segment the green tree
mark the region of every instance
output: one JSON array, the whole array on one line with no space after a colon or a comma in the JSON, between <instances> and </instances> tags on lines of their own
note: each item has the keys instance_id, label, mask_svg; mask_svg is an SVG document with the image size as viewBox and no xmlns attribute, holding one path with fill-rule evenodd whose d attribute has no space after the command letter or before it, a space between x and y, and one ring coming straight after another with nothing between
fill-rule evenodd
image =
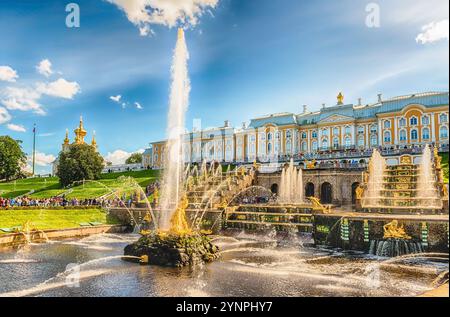
<instances>
[{"instance_id":1,"label":"green tree","mask_svg":"<svg viewBox=\"0 0 450 317\"><path fill-rule=\"evenodd\" d=\"M24 167L26 163L26 154L22 150L21 145L22 141L15 140L8 136L0 136L0 179L6 179L7 181L21 177L22 173L21 172L22 167Z\"/></svg>"},{"instance_id":2,"label":"green tree","mask_svg":"<svg viewBox=\"0 0 450 317\"><path fill-rule=\"evenodd\" d=\"M140 153L134 153L129 157L128 157L125 163L128 164L133 164L142 163L142 154Z\"/></svg>"},{"instance_id":3,"label":"green tree","mask_svg":"<svg viewBox=\"0 0 450 317\"><path fill-rule=\"evenodd\" d=\"M59 177L61 186L67 186L76 181L87 180L92 180L99 179L104 165L104 160L100 155L92 146L85 144L78 145L72 145L67 152L60 152L59 161L57 172L57 176Z\"/></svg>"}]
</instances>

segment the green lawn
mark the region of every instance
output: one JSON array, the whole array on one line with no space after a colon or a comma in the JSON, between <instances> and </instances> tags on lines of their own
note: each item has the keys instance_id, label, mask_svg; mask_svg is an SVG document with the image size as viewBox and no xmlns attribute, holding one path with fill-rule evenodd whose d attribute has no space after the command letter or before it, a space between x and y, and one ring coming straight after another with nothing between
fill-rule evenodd
<instances>
[{"instance_id":1,"label":"green lawn","mask_svg":"<svg viewBox=\"0 0 450 317\"><path fill-rule=\"evenodd\" d=\"M107 216L105 212L100 209L86 209L82 210L76 209L72 209L50 210L44 209L42 210L0 210L0 228L10 228L24 225L27 221L31 222L32 227L42 230L55 229L75 228L80 227L80 223L98 222L104 224L118 224L118 221ZM0 234L5 233L0 230Z\"/></svg>"},{"instance_id":2,"label":"green lawn","mask_svg":"<svg viewBox=\"0 0 450 317\"><path fill-rule=\"evenodd\" d=\"M441 164L443 168L444 174L444 179L445 183L449 184L449 154L447 153L443 153L445 154L441 154L442 160L442 164Z\"/></svg>"},{"instance_id":3,"label":"green lawn","mask_svg":"<svg viewBox=\"0 0 450 317\"><path fill-rule=\"evenodd\" d=\"M103 195L111 191L107 188L116 189L123 187L123 182L118 179L122 176L132 177L141 187L145 187L159 178L159 171L146 170L142 171L103 174L97 182L89 182L75 186L71 189L65 189L60 187L58 178L54 177L46 178L38 178L24 179L6 183L0 183L0 196L5 197L16 197L28 193L32 190L35 190L30 196L34 198L46 198L60 195L65 193L67 198L76 198L80 199L91 198L95 198Z\"/></svg>"}]
</instances>

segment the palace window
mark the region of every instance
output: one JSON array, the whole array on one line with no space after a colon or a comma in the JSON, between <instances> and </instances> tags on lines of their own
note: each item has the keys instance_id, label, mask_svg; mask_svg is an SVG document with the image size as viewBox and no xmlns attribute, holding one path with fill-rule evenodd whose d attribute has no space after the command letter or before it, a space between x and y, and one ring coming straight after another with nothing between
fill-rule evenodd
<instances>
[{"instance_id":1,"label":"palace window","mask_svg":"<svg viewBox=\"0 0 450 317\"><path fill-rule=\"evenodd\" d=\"M306 132L302 132L301 137L303 138L301 139L306 139L307 137L307 133Z\"/></svg>"},{"instance_id":2,"label":"palace window","mask_svg":"<svg viewBox=\"0 0 450 317\"><path fill-rule=\"evenodd\" d=\"M448 122L448 118L447 114L443 113L441 115L440 113L439 119L440 123L446 123Z\"/></svg>"},{"instance_id":3,"label":"palace window","mask_svg":"<svg viewBox=\"0 0 450 317\"><path fill-rule=\"evenodd\" d=\"M358 146L360 147L364 147L365 143L364 141L364 137L362 136L361 135L358 139Z\"/></svg>"},{"instance_id":4,"label":"palace window","mask_svg":"<svg viewBox=\"0 0 450 317\"><path fill-rule=\"evenodd\" d=\"M272 143L269 143L268 146L268 154L271 154L272 152Z\"/></svg>"},{"instance_id":5,"label":"palace window","mask_svg":"<svg viewBox=\"0 0 450 317\"><path fill-rule=\"evenodd\" d=\"M405 142L407 139L407 135L406 130L401 130L400 133L400 140L401 142Z\"/></svg>"},{"instance_id":6,"label":"palace window","mask_svg":"<svg viewBox=\"0 0 450 317\"><path fill-rule=\"evenodd\" d=\"M280 132L276 132L276 139L279 140L280 138Z\"/></svg>"},{"instance_id":7,"label":"palace window","mask_svg":"<svg viewBox=\"0 0 450 317\"><path fill-rule=\"evenodd\" d=\"M391 121L389 120L385 120L384 123L384 129L390 129L391 127Z\"/></svg>"},{"instance_id":8,"label":"palace window","mask_svg":"<svg viewBox=\"0 0 450 317\"><path fill-rule=\"evenodd\" d=\"M312 144L312 149L313 151L317 151L318 149L318 145L317 141L314 141Z\"/></svg>"},{"instance_id":9,"label":"palace window","mask_svg":"<svg viewBox=\"0 0 450 317\"><path fill-rule=\"evenodd\" d=\"M429 128L426 128L422 129L422 139L425 140L429 140L430 138L430 132Z\"/></svg>"},{"instance_id":10,"label":"palace window","mask_svg":"<svg viewBox=\"0 0 450 317\"><path fill-rule=\"evenodd\" d=\"M411 126L415 126L418 125L418 118L414 116L410 118L410 124Z\"/></svg>"},{"instance_id":11,"label":"palace window","mask_svg":"<svg viewBox=\"0 0 450 317\"><path fill-rule=\"evenodd\" d=\"M371 125L370 130L371 133L377 133L378 129L376 125Z\"/></svg>"},{"instance_id":12,"label":"palace window","mask_svg":"<svg viewBox=\"0 0 450 317\"><path fill-rule=\"evenodd\" d=\"M336 150L339 146L339 138L335 137L333 140L333 146Z\"/></svg>"},{"instance_id":13,"label":"palace window","mask_svg":"<svg viewBox=\"0 0 450 317\"><path fill-rule=\"evenodd\" d=\"M391 141L391 133L388 131L387 130L384 134L384 142L386 143L390 143Z\"/></svg>"},{"instance_id":14,"label":"palace window","mask_svg":"<svg viewBox=\"0 0 450 317\"><path fill-rule=\"evenodd\" d=\"M334 128L333 129L333 134L335 135L339 135L339 129L340 128L336 127Z\"/></svg>"},{"instance_id":15,"label":"palace window","mask_svg":"<svg viewBox=\"0 0 450 317\"><path fill-rule=\"evenodd\" d=\"M290 130L287 130L286 133L286 138L291 138L292 134Z\"/></svg>"},{"instance_id":16,"label":"palace window","mask_svg":"<svg viewBox=\"0 0 450 317\"><path fill-rule=\"evenodd\" d=\"M401 127L405 127L406 125L406 119L405 118L401 118L399 121L399 126Z\"/></svg>"},{"instance_id":17,"label":"palace window","mask_svg":"<svg viewBox=\"0 0 450 317\"><path fill-rule=\"evenodd\" d=\"M414 130L411 130L411 140L413 141L417 141L418 139L418 131L416 129L412 129Z\"/></svg>"},{"instance_id":18,"label":"palace window","mask_svg":"<svg viewBox=\"0 0 450 317\"><path fill-rule=\"evenodd\" d=\"M315 129L312 133L312 138L317 138L317 132Z\"/></svg>"},{"instance_id":19,"label":"palace window","mask_svg":"<svg viewBox=\"0 0 450 317\"><path fill-rule=\"evenodd\" d=\"M326 139L325 138L322 142L322 148L324 149L328 149L328 140Z\"/></svg>"},{"instance_id":20,"label":"palace window","mask_svg":"<svg viewBox=\"0 0 450 317\"><path fill-rule=\"evenodd\" d=\"M371 141L369 142L371 142L371 146L377 146L378 140L377 141L377 137L376 135L372 135L371 137Z\"/></svg>"},{"instance_id":21,"label":"palace window","mask_svg":"<svg viewBox=\"0 0 450 317\"><path fill-rule=\"evenodd\" d=\"M271 141L273 137L272 133L268 133L267 138L270 142Z\"/></svg>"},{"instance_id":22,"label":"palace window","mask_svg":"<svg viewBox=\"0 0 450 317\"><path fill-rule=\"evenodd\" d=\"M448 128L446 126L442 126L440 129L440 138L443 139L447 139L448 137Z\"/></svg>"},{"instance_id":23,"label":"palace window","mask_svg":"<svg viewBox=\"0 0 450 317\"><path fill-rule=\"evenodd\" d=\"M428 116L423 116L422 119L422 125L429 125L430 123L430 117Z\"/></svg>"},{"instance_id":24,"label":"palace window","mask_svg":"<svg viewBox=\"0 0 450 317\"><path fill-rule=\"evenodd\" d=\"M323 129L322 132L323 137L324 136L328 136L328 129Z\"/></svg>"},{"instance_id":25,"label":"palace window","mask_svg":"<svg viewBox=\"0 0 450 317\"><path fill-rule=\"evenodd\" d=\"M351 147L352 143L352 142L350 137L346 137L345 140L345 146L347 147Z\"/></svg>"},{"instance_id":26,"label":"palace window","mask_svg":"<svg viewBox=\"0 0 450 317\"><path fill-rule=\"evenodd\" d=\"M302 142L301 146L302 152L307 152L307 143L306 142Z\"/></svg>"},{"instance_id":27,"label":"palace window","mask_svg":"<svg viewBox=\"0 0 450 317\"><path fill-rule=\"evenodd\" d=\"M286 153L289 153L287 154L291 153L291 142L292 141L288 140L286 142Z\"/></svg>"},{"instance_id":28,"label":"palace window","mask_svg":"<svg viewBox=\"0 0 450 317\"><path fill-rule=\"evenodd\" d=\"M364 134L364 126L358 126L358 134Z\"/></svg>"},{"instance_id":29,"label":"palace window","mask_svg":"<svg viewBox=\"0 0 450 317\"><path fill-rule=\"evenodd\" d=\"M350 126L346 126L345 129L345 134L351 134L351 127Z\"/></svg>"}]
</instances>

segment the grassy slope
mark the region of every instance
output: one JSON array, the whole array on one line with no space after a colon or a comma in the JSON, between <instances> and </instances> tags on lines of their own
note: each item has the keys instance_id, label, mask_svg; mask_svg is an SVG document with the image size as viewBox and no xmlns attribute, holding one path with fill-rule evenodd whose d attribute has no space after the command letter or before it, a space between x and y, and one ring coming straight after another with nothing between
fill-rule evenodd
<instances>
[{"instance_id":1,"label":"grassy slope","mask_svg":"<svg viewBox=\"0 0 450 317\"><path fill-rule=\"evenodd\" d=\"M66 189L60 188L57 177L45 178L38 178L18 180L16 182L0 183L0 196L5 197L15 197L29 192L32 190L36 191L31 196L35 198L43 198L52 197L67 192L67 198L77 198L81 199L98 197L109 192L104 186L111 188L118 188L121 184L116 180L121 176L132 176L140 186L145 187L150 183L158 179L159 175L159 171L144 170L146 171L126 172L120 173L102 174L101 179L97 182L88 182L84 185L75 186L69 193Z\"/></svg>"},{"instance_id":2,"label":"grassy slope","mask_svg":"<svg viewBox=\"0 0 450 317\"><path fill-rule=\"evenodd\" d=\"M27 221L31 221L33 227L41 230L52 229L56 229L75 228L80 227L80 223L93 222L99 222L105 224L118 224L116 220L107 217L106 213L99 209L89 209L83 210L69 209L65 210L0 210L0 228L9 228L24 225Z\"/></svg>"},{"instance_id":3,"label":"grassy slope","mask_svg":"<svg viewBox=\"0 0 450 317\"><path fill-rule=\"evenodd\" d=\"M445 183L449 184L449 154L447 153L445 153L441 155L442 157L442 165L444 173L444 177Z\"/></svg>"}]
</instances>

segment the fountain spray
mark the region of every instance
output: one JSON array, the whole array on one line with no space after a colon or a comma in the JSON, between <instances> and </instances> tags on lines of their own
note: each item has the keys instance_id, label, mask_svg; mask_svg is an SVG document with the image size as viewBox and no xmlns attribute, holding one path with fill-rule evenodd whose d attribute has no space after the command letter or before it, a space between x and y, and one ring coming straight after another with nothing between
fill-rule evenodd
<instances>
[{"instance_id":1,"label":"fountain spray","mask_svg":"<svg viewBox=\"0 0 450 317\"><path fill-rule=\"evenodd\" d=\"M170 94L169 109L167 120L167 145L165 151L162 190L160 207L161 211L159 222L159 228L167 231L170 227L170 221L182 195L183 173L182 137L185 132L185 116L189 102L190 84L187 65L189 55L186 43L183 29L179 27L177 43L174 52L171 70L171 77L172 81Z\"/></svg>"}]
</instances>

